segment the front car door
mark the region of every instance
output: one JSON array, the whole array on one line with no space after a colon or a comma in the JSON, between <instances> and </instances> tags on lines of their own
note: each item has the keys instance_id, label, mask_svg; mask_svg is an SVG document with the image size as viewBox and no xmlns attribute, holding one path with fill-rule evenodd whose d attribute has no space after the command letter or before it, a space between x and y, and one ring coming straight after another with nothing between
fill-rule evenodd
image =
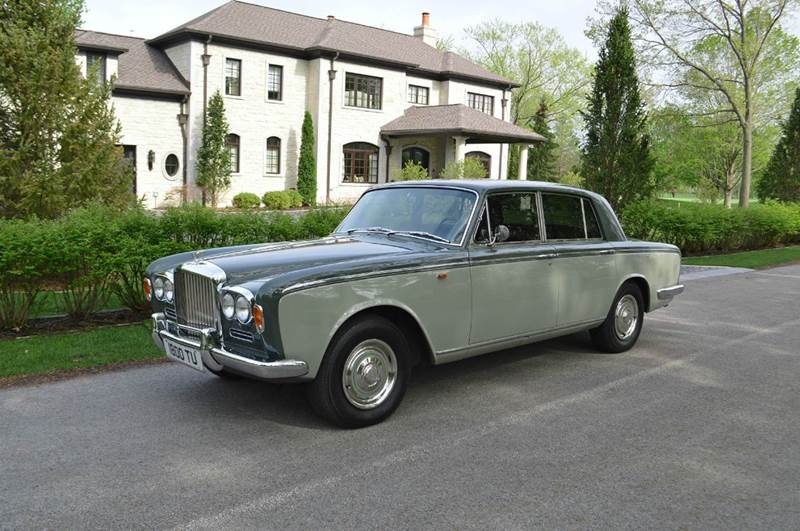
<instances>
[{"instance_id":1,"label":"front car door","mask_svg":"<svg viewBox=\"0 0 800 531\"><path fill-rule=\"evenodd\" d=\"M542 241L537 191L515 191L489 194L485 199L479 224L469 247L472 294L472 320L469 344L475 344L533 334L553 328L556 323L557 287L551 277L554 249ZM500 224L508 228L509 236L506 241L493 243L490 236Z\"/></svg>"},{"instance_id":2,"label":"front car door","mask_svg":"<svg viewBox=\"0 0 800 531\"><path fill-rule=\"evenodd\" d=\"M553 278L558 286L558 328L604 319L610 307L617 288L617 279L614 249L604 238L591 199L575 194L542 192L541 197L546 242L554 247L557 257L553 269Z\"/></svg>"}]
</instances>

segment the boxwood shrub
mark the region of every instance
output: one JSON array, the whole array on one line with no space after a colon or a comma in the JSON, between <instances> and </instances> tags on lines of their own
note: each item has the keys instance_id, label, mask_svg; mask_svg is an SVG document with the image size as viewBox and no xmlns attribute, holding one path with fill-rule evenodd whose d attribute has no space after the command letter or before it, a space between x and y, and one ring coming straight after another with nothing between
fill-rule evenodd
<instances>
[{"instance_id":1,"label":"boxwood shrub","mask_svg":"<svg viewBox=\"0 0 800 531\"><path fill-rule=\"evenodd\" d=\"M302 207L303 203L302 197L298 191L294 190L288 190L286 191L277 191L267 192L263 195L262 200L266 208L270 210L283 210Z\"/></svg>"},{"instance_id":2,"label":"boxwood shrub","mask_svg":"<svg viewBox=\"0 0 800 531\"><path fill-rule=\"evenodd\" d=\"M63 292L65 305L73 318L82 319L95 311L106 293L113 292L132 310L144 310L148 307L140 288L144 270L150 262L162 256L195 249L244 244L315 238L331 233L346 214L346 209L317 209L296 217L281 213L256 212L236 213L218 212L196 205L169 209L159 216L138 208L119 212L104 206L75 210L59 220L0 220L0 329L21 328L27 323L31 308L39 293L46 289L57 289Z\"/></svg>"},{"instance_id":3,"label":"boxwood shrub","mask_svg":"<svg viewBox=\"0 0 800 531\"><path fill-rule=\"evenodd\" d=\"M752 205L749 209L726 209L720 205L697 204L655 200L636 203L627 207L622 216L622 223L628 237L637 239L663 241L678 246L684 254L701 254L711 252L756 249L785 244L800 243L800 203L768 203Z\"/></svg>"},{"instance_id":4,"label":"boxwood shrub","mask_svg":"<svg viewBox=\"0 0 800 531\"><path fill-rule=\"evenodd\" d=\"M232 202L233 206L237 208L243 209L247 209L258 208L261 204L261 200L256 194L248 192L244 192L237 194L233 197Z\"/></svg>"}]
</instances>

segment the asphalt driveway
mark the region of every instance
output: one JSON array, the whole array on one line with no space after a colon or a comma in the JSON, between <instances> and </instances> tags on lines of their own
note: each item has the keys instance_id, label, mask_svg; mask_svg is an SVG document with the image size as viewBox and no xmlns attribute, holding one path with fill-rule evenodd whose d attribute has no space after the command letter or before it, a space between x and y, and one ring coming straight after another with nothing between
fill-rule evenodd
<instances>
[{"instance_id":1,"label":"asphalt driveway","mask_svg":"<svg viewBox=\"0 0 800 531\"><path fill-rule=\"evenodd\" d=\"M638 347L626 354L604 355L593 352L585 334L419 371L395 417L378 426L356 431L336 431L313 416L299 387L223 381L169 364L0 391L0 528L93 528L539 528L797 529L800 525L800 265L686 282L688 291L666 309L648 316Z\"/></svg>"}]
</instances>

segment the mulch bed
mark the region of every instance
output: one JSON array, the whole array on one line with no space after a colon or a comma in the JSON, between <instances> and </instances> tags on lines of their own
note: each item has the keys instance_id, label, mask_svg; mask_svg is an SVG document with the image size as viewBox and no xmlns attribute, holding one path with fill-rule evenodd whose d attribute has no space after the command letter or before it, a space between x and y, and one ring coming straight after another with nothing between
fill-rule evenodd
<instances>
[{"instance_id":1,"label":"mulch bed","mask_svg":"<svg viewBox=\"0 0 800 531\"><path fill-rule=\"evenodd\" d=\"M33 336L57 334L72 332L80 332L110 326L131 324L141 322L149 318L150 314L146 312L135 312L127 309L104 311L93 315L85 321L77 322L65 316L38 318L31 319L25 327L21 329L0 331L0 340L7 339L16 339Z\"/></svg>"}]
</instances>

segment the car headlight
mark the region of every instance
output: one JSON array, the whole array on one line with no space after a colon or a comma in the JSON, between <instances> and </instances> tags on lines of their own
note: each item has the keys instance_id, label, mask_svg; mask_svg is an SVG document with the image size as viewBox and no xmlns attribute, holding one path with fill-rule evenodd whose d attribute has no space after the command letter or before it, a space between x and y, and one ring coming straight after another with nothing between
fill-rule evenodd
<instances>
[{"instance_id":1,"label":"car headlight","mask_svg":"<svg viewBox=\"0 0 800 531\"><path fill-rule=\"evenodd\" d=\"M164 293L164 300L171 303L174 298L174 287L173 282L165 278L163 287Z\"/></svg>"},{"instance_id":2,"label":"car headlight","mask_svg":"<svg viewBox=\"0 0 800 531\"><path fill-rule=\"evenodd\" d=\"M235 300L233 296L229 293L225 293L222 298L221 302L222 312L226 319L233 319L235 312Z\"/></svg>"},{"instance_id":3,"label":"car headlight","mask_svg":"<svg viewBox=\"0 0 800 531\"><path fill-rule=\"evenodd\" d=\"M153 289L156 299L160 301L163 300L164 292L164 279L160 277L156 277L153 283Z\"/></svg>"},{"instance_id":4,"label":"car headlight","mask_svg":"<svg viewBox=\"0 0 800 531\"><path fill-rule=\"evenodd\" d=\"M250 302L244 296L240 296L236 299L235 306L235 311L236 317L242 324L246 323L250 320L251 314Z\"/></svg>"}]
</instances>

